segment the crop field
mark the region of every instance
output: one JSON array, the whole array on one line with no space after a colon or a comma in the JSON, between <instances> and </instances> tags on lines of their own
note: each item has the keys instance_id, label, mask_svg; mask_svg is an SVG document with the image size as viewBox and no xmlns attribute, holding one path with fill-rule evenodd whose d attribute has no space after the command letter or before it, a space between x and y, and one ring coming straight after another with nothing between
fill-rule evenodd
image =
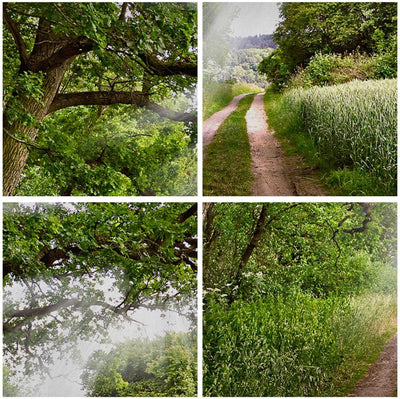
<instances>
[{"instance_id":1,"label":"crop field","mask_svg":"<svg viewBox=\"0 0 400 399\"><path fill-rule=\"evenodd\" d=\"M294 89L284 94L282 106L291 113L293 118L301 120L305 131L309 134L316 145L320 156L333 168L352 168L368 174L376 180L377 184L383 187L385 192L395 194L397 169L397 79L384 80L354 81L349 83L327 87L314 87L306 90L302 89Z\"/></svg>"}]
</instances>

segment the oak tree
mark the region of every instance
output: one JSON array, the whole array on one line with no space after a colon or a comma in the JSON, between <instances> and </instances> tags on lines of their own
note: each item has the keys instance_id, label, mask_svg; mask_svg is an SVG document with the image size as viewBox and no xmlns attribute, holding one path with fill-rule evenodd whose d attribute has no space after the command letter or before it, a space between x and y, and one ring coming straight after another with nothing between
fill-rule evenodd
<instances>
[{"instance_id":1,"label":"oak tree","mask_svg":"<svg viewBox=\"0 0 400 399\"><path fill-rule=\"evenodd\" d=\"M3 270L4 294L3 331L4 335L5 363L13 370L24 365L27 372L36 368L47 371L55 353L65 352L76 345L77 340L94 339L106 336L109 325L116 325L121 321L135 322L135 312L140 309L180 312L191 320L195 320L195 310L197 241L196 204L177 203L169 204L147 203L82 203L78 204L38 204L27 206L7 203L4 214L4 265Z\"/></svg>"},{"instance_id":2,"label":"oak tree","mask_svg":"<svg viewBox=\"0 0 400 399\"><path fill-rule=\"evenodd\" d=\"M4 92L3 187L4 195L12 195L22 174L30 149L34 148L39 129L44 119L60 110L80 106L98 106L98 113L102 114L102 107L118 104L124 104L147 109L163 118L190 124L196 121L195 114L166 108L162 100L164 96L194 90L197 73L196 3L3 3L4 46Z\"/></svg>"}]
</instances>

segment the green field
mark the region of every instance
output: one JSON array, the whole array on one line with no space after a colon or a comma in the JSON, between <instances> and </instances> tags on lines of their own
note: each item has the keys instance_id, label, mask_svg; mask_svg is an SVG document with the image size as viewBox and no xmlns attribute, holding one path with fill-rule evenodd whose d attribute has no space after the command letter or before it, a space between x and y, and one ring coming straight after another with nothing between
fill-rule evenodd
<instances>
[{"instance_id":1,"label":"green field","mask_svg":"<svg viewBox=\"0 0 400 399\"><path fill-rule=\"evenodd\" d=\"M350 195L396 195L397 179L397 79L386 80L356 81L344 84L325 87L315 87L308 89L295 89L285 92L282 96L277 95L271 100L271 96L267 96L266 105L270 123L280 136L288 138L297 149L301 153L325 172L325 182L332 186L337 194Z\"/></svg>"}]
</instances>

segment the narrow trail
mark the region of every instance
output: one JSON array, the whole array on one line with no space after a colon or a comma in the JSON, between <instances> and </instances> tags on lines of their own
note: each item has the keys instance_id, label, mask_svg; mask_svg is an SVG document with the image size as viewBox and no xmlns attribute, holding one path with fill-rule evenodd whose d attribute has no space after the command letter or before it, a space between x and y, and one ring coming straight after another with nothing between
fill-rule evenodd
<instances>
[{"instance_id":1,"label":"narrow trail","mask_svg":"<svg viewBox=\"0 0 400 399\"><path fill-rule=\"evenodd\" d=\"M379 356L376 362L371 365L366 375L362 379L358 381L354 389L348 396L351 397L394 397L397 393L397 333L389 342Z\"/></svg>"},{"instance_id":2,"label":"narrow trail","mask_svg":"<svg viewBox=\"0 0 400 399\"><path fill-rule=\"evenodd\" d=\"M324 188L319 179L317 173L313 168L305 166L300 156L285 156L280 143L274 136L274 132L269 129L266 121L267 117L265 112L263 99L264 93L256 94L251 106L246 115L247 129L251 148L252 166L252 172L254 176L254 181L252 189L252 195L257 196L322 196L329 195L328 190ZM205 148L211 143L218 129L225 120L237 107L239 101L248 94L241 94L233 99L226 107L219 111L203 122L203 158Z\"/></svg>"},{"instance_id":3,"label":"narrow trail","mask_svg":"<svg viewBox=\"0 0 400 399\"><path fill-rule=\"evenodd\" d=\"M274 131L269 129L266 121L267 117L264 108L264 92L256 95L250 108L246 115L247 127L251 149L252 163L252 171L255 177L252 190L252 195L257 196L312 196L329 195L327 190L321 184L316 172L303 164L301 157L297 156L286 157L283 152L280 142L274 137Z\"/></svg>"},{"instance_id":4,"label":"narrow trail","mask_svg":"<svg viewBox=\"0 0 400 399\"><path fill-rule=\"evenodd\" d=\"M273 131L269 130L266 121L266 114L264 110L264 102L263 104L264 92L256 95L249 110L246 115L246 119L247 127L251 149L252 165L252 170L255 177L252 190L252 194L256 196L270 196L274 195L279 196L293 196L297 195L296 189L291 179L285 163L283 151L278 140L273 135Z\"/></svg>"},{"instance_id":5,"label":"narrow trail","mask_svg":"<svg viewBox=\"0 0 400 399\"><path fill-rule=\"evenodd\" d=\"M233 98L231 102L225 107L221 110L217 112L203 122L203 149L210 144L214 137L216 132L225 120L237 107L238 103L241 99L248 94L242 94Z\"/></svg>"}]
</instances>

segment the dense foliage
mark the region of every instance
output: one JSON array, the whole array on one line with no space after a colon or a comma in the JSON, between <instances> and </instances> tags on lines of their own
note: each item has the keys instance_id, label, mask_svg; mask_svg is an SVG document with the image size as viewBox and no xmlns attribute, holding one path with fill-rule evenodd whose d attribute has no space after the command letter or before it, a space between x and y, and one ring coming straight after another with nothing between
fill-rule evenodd
<instances>
[{"instance_id":1,"label":"dense foliage","mask_svg":"<svg viewBox=\"0 0 400 399\"><path fill-rule=\"evenodd\" d=\"M314 203L224 204L206 204L203 211L204 227L204 359L204 395L220 396L336 396L345 394L369 362L374 360L382 346L395 329L393 321L396 311L396 204L348 203Z\"/></svg>"},{"instance_id":2,"label":"dense foliage","mask_svg":"<svg viewBox=\"0 0 400 399\"><path fill-rule=\"evenodd\" d=\"M106 339L109 326L116 326L123 321L135 324L135 312L140 309L167 311L171 309L178 310L194 322L196 315L195 311L197 239L196 204L174 203L169 204L147 203L86 203L82 204L53 205L45 204L26 205L6 204L4 215L4 260L3 264L4 304L3 320L4 344L4 362L12 372L26 373L41 371L49 373L55 354L62 353L67 357L78 341Z\"/></svg>"},{"instance_id":3,"label":"dense foliage","mask_svg":"<svg viewBox=\"0 0 400 399\"><path fill-rule=\"evenodd\" d=\"M89 360L82 378L85 387L89 396L100 397L115 397L128 396L132 397L153 396L195 396L197 391L197 336L193 333L168 333L164 336L153 340L146 340L140 339L119 344L108 353L100 351L93 354Z\"/></svg>"},{"instance_id":4,"label":"dense foliage","mask_svg":"<svg viewBox=\"0 0 400 399\"><path fill-rule=\"evenodd\" d=\"M160 119L152 113L120 106L115 109L111 109L92 125L92 119L97 110L85 108L70 110L66 113L58 113L44 121L41 128L44 134L39 136L36 141L39 148L32 148L30 157L15 194L20 195L113 195L118 196L133 195L194 195L197 191L197 152L193 142L193 138L183 124Z\"/></svg>"},{"instance_id":5,"label":"dense foliage","mask_svg":"<svg viewBox=\"0 0 400 399\"><path fill-rule=\"evenodd\" d=\"M358 53L343 56L336 54L322 54L320 53L313 56L306 67L298 73L292 77L288 84L291 87L299 87L308 88L314 86L326 86L345 83L354 80L367 80L389 78L396 78L397 74L397 59L389 54L375 54L371 56Z\"/></svg>"},{"instance_id":6,"label":"dense foliage","mask_svg":"<svg viewBox=\"0 0 400 399\"><path fill-rule=\"evenodd\" d=\"M250 49L232 50L230 56L230 57L223 71L220 72L217 76L218 80L233 80L239 82L249 83L262 87L266 86L266 81L265 77L258 73L258 66L262 59L267 56L271 49L266 49L248 48Z\"/></svg>"},{"instance_id":7,"label":"dense foliage","mask_svg":"<svg viewBox=\"0 0 400 399\"><path fill-rule=\"evenodd\" d=\"M189 99L194 96L197 72L197 11L195 3L8 3L3 6L4 22L4 132L4 195L12 195L23 174L24 180L19 193L31 195L40 194L65 194L74 193L112 195L117 194L145 194L152 186L156 194L187 193L193 191L193 182L188 183L186 171L193 156L190 146L195 143L196 103ZM144 107L150 114L145 117L132 111ZM177 187L169 187L165 180L177 179ZM154 162L161 166L160 175L154 176ZM60 177L61 189L56 193L55 183ZM24 169L29 155L29 169ZM147 126L143 126L142 118L147 120ZM176 122L167 124L163 118Z\"/></svg>"},{"instance_id":8,"label":"dense foliage","mask_svg":"<svg viewBox=\"0 0 400 399\"><path fill-rule=\"evenodd\" d=\"M345 55L353 52L382 55L379 60L374 60L380 68L385 77L392 77L393 70L392 65L397 61L397 3L320 3L281 3L280 10L282 19L273 35L274 40L279 47L260 63L260 69L276 87L283 88L287 86L291 74L295 72L297 67L306 67L312 57L316 54L336 54ZM389 65L389 71L385 71L387 68L381 64Z\"/></svg>"}]
</instances>

